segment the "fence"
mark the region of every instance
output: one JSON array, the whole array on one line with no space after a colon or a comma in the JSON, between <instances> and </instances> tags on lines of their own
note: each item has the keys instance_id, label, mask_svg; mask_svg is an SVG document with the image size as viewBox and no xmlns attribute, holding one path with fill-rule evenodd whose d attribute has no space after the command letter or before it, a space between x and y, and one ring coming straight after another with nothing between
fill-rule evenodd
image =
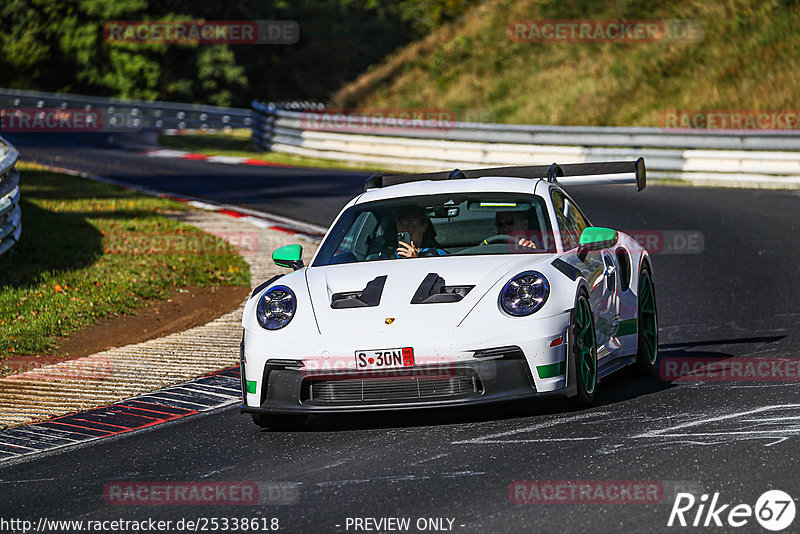
<instances>
[{"instance_id":1,"label":"fence","mask_svg":"<svg viewBox=\"0 0 800 534\"><path fill-rule=\"evenodd\" d=\"M183 130L192 129L204 131L223 130L230 128L249 128L251 124L251 110L244 108L231 108L156 101L128 100L0 88L0 108L6 114L13 113L15 109L33 110L45 109L95 111L98 116L98 130L106 132L134 132L142 130Z\"/></svg>"},{"instance_id":2,"label":"fence","mask_svg":"<svg viewBox=\"0 0 800 534\"><path fill-rule=\"evenodd\" d=\"M401 128L361 127L354 131L343 128L317 126L337 122L322 119L318 109L292 110L253 102L253 142L260 149L299 155L410 170L435 170L510 165L525 165L630 159L642 156L647 160L648 177L682 179L697 183L737 185L753 187L797 187L800 183L800 132L680 130L653 128L589 127L565 127L454 122L442 125Z\"/></svg>"},{"instance_id":3,"label":"fence","mask_svg":"<svg viewBox=\"0 0 800 534\"><path fill-rule=\"evenodd\" d=\"M21 210L19 204L20 193L19 184L20 176L15 166L18 156L18 152L14 147L2 138L0 138L0 256L8 251L19 241L22 229L21 220Z\"/></svg>"}]
</instances>

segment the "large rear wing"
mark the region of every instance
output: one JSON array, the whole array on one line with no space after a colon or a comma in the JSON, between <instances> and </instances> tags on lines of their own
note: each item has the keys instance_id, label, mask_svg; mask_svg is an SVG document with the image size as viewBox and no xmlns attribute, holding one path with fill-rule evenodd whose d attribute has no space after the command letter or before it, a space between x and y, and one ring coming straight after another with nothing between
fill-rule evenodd
<instances>
[{"instance_id":1,"label":"large rear wing","mask_svg":"<svg viewBox=\"0 0 800 534\"><path fill-rule=\"evenodd\" d=\"M641 157L634 161L601 162L569 164L559 164L532 166L501 167L469 170L458 170L419 174L373 175L365 182L365 190L418 181L433 180L467 179L485 177L509 177L545 180L563 185L626 184L635 184L638 192L646 188L646 171L644 159Z\"/></svg>"}]
</instances>

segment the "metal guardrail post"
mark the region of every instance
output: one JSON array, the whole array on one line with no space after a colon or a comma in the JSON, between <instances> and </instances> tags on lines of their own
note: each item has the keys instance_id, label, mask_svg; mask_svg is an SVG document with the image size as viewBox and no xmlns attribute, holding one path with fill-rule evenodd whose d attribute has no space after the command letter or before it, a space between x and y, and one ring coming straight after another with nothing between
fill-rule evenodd
<instances>
[{"instance_id":1,"label":"metal guardrail post","mask_svg":"<svg viewBox=\"0 0 800 534\"><path fill-rule=\"evenodd\" d=\"M275 105L266 105L254 100L252 103L253 114L252 121L252 142L255 147L262 151L269 151L273 124L275 119Z\"/></svg>"},{"instance_id":2,"label":"metal guardrail post","mask_svg":"<svg viewBox=\"0 0 800 534\"><path fill-rule=\"evenodd\" d=\"M19 185L20 177L15 165L18 158L18 152L12 145L0 137L0 256L10 250L20 240L22 227L21 220L21 209L19 205L20 193Z\"/></svg>"}]
</instances>

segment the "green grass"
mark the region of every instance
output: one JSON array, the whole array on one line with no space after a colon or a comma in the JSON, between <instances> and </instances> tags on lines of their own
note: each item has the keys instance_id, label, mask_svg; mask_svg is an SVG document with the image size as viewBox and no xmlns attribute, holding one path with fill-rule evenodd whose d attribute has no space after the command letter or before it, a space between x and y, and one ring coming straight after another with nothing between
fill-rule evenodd
<instances>
[{"instance_id":1,"label":"green grass","mask_svg":"<svg viewBox=\"0 0 800 534\"><path fill-rule=\"evenodd\" d=\"M531 124L621 126L662 126L664 112L671 110L798 110L800 100L800 3L794 0L728 0L717 2L686 0L659 3L651 0L569 0L488 0L475 7L462 18L401 49L337 92L332 98L332 107L390 108L423 107L467 109L491 122ZM704 35L699 42L605 43L578 42L544 43L514 42L507 36L511 21L547 19L614 20L680 19L702 23Z\"/></svg>"},{"instance_id":2,"label":"green grass","mask_svg":"<svg viewBox=\"0 0 800 534\"><path fill-rule=\"evenodd\" d=\"M250 129L237 129L226 133L170 135L160 135L158 141L160 145L169 148L203 154L244 157L285 165L328 169L361 170L371 172L378 172L387 169L360 163L313 158L273 152L266 152L258 151L250 142Z\"/></svg>"},{"instance_id":3,"label":"green grass","mask_svg":"<svg viewBox=\"0 0 800 534\"><path fill-rule=\"evenodd\" d=\"M234 129L227 132L223 132L203 134L160 135L158 139L160 145L177 149L195 151L210 150L241 153L251 157L263 153L255 151L251 142L251 129Z\"/></svg>"},{"instance_id":4,"label":"green grass","mask_svg":"<svg viewBox=\"0 0 800 534\"><path fill-rule=\"evenodd\" d=\"M54 347L54 338L94 323L97 318L133 312L154 300L168 298L178 286L249 285L249 269L242 257L223 240L163 216L187 209L182 203L147 196L110 185L47 171L27 164L20 164L22 197L23 231L20 243L0 260L0 359L19 354L36 354Z\"/></svg>"}]
</instances>

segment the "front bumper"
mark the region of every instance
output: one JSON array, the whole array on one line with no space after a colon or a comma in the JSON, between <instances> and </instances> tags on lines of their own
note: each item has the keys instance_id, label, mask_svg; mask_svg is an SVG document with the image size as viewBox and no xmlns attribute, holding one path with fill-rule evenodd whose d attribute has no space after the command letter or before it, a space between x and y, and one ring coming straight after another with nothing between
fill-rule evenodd
<instances>
[{"instance_id":1,"label":"front bumper","mask_svg":"<svg viewBox=\"0 0 800 534\"><path fill-rule=\"evenodd\" d=\"M242 412L270 414L302 414L377 411L475 405L534 397L571 394L568 387L543 393L537 392L528 364L524 358L458 362L445 366L427 366L420 368L371 373L367 376L348 373L310 373L277 365L266 365L262 383L267 385L262 389L260 406L241 405Z\"/></svg>"}]
</instances>

